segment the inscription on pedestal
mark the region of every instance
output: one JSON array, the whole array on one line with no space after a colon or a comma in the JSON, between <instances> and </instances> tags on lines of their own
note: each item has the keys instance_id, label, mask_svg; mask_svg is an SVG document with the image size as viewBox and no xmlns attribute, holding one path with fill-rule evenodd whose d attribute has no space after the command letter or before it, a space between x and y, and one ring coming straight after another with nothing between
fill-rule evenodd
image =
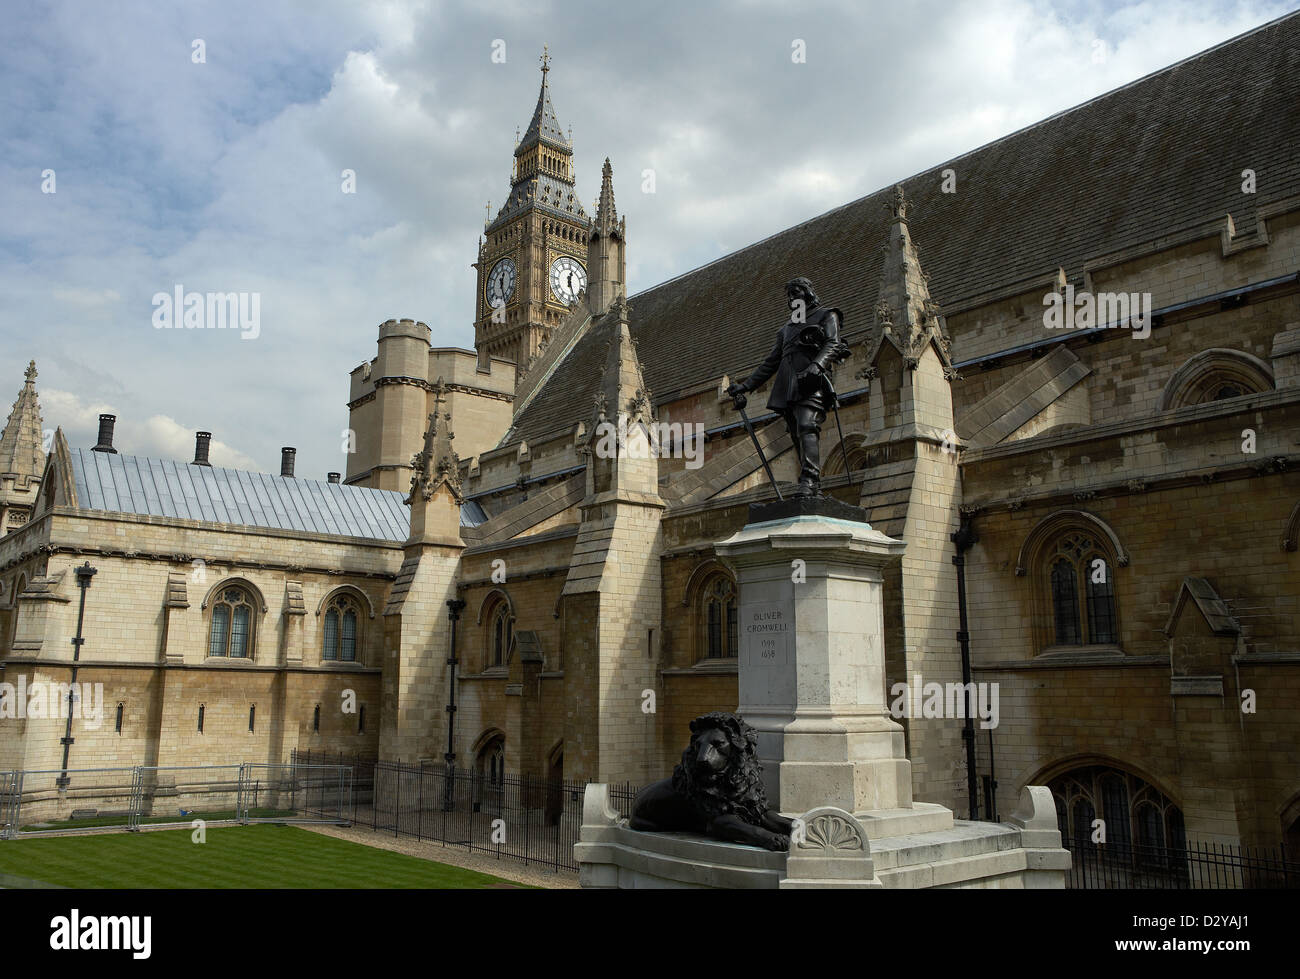
<instances>
[{"instance_id":1,"label":"inscription on pedestal","mask_svg":"<svg viewBox=\"0 0 1300 979\"><path fill-rule=\"evenodd\" d=\"M794 686L794 651L795 629L792 603L787 602L742 603L739 618L739 668L742 704L749 706L787 706L793 704Z\"/></svg>"},{"instance_id":2,"label":"inscription on pedestal","mask_svg":"<svg viewBox=\"0 0 1300 979\"><path fill-rule=\"evenodd\" d=\"M741 611L742 646L741 657L745 665L756 668L784 666L790 662L789 652L793 637L793 622L789 606L783 603L759 603L743 607Z\"/></svg>"}]
</instances>

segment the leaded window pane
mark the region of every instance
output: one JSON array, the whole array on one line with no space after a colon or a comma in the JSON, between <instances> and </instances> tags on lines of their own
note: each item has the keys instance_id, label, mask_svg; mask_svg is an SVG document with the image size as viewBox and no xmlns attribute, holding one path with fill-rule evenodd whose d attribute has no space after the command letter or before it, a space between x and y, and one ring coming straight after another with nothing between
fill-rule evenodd
<instances>
[{"instance_id":1,"label":"leaded window pane","mask_svg":"<svg viewBox=\"0 0 1300 979\"><path fill-rule=\"evenodd\" d=\"M1165 837L1162 813L1154 804L1146 803L1137 808L1136 815L1137 828L1140 844L1148 846L1163 847L1165 843Z\"/></svg>"},{"instance_id":2,"label":"leaded window pane","mask_svg":"<svg viewBox=\"0 0 1300 979\"><path fill-rule=\"evenodd\" d=\"M1086 588L1089 641L1093 643L1117 643L1116 618L1111 570L1103 558L1094 553L1086 565L1087 584Z\"/></svg>"},{"instance_id":3,"label":"leaded window pane","mask_svg":"<svg viewBox=\"0 0 1300 979\"><path fill-rule=\"evenodd\" d=\"M324 626L324 637L323 660L334 660L338 658L338 612L332 608L326 611Z\"/></svg>"},{"instance_id":4,"label":"leaded window pane","mask_svg":"<svg viewBox=\"0 0 1300 979\"><path fill-rule=\"evenodd\" d=\"M246 605L239 605L234 610L231 629L230 657L247 657L249 649L250 627L250 608Z\"/></svg>"},{"instance_id":5,"label":"leaded window pane","mask_svg":"<svg viewBox=\"0 0 1300 979\"><path fill-rule=\"evenodd\" d=\"M214 606L210 633L209 656L218 657L225 656L227 652L227 642L229 630L230 612L229 606L222 604Z\"/></svg>"},{"instance_id":6,"label":"leaded window pane","mask_svg":"<svg viewBox=\"0 0 1300 979\"><path fill-rule=\"evenodd\" d=\"M1093 829L1092 824L1095 818L1095 810L1090 800L1081 797L1075 800L1072 813L1073 829L1073 838L1076 846L1090 845Z\"/></svg>"},{"instance_id":7,"label":"leaded window pane","mask_svg":"<svg viewBox=\"0 0 1300 979\"><path fill-rule=\"evenodd\" d=\"M1118 775L1104 775L1101 779L1101 787L1103 811L1106 828L1106 838L1109 843L1128 844L1131 840L1129 808L1129 793L1123 778Z\"/></svg>"},{"instance_id":8,"label":"leaded window pane","mask_svg":"<svg viewBox=\"0 0 1300 979\"><path fill-rule=\"evenodd\" d=\"M738 608L734 600L727 604L727 644L726 655L735 658L738 654Z\"/></svg>"},{"instance_id":9,"label":"leaded window pane","mask_svg":"<svg viewBox=\"0 0 1300 979\"><path fill-rule=\"evenodd\" d=\"M707 610L708 654L709 658L718 658L722 656L722 643L721 604L715 599L709 599Z\"/></svg>"},{"instance_id":10,"label":"leaded window pane","mask_svg":"<svg viewBox=\"0 0 1300 979\"><path fill-rule=\"evenodd\" d=\"M1080 645L1080 637L1076 575L1074 568L1070 562L1063 557L1054 562L1051 573L1051 591L1056 645Z\"/></svg>"},{"instance_id":11,"label":"leaded window pane","mask_svg":"<svg viewBox=\"0 0 1300 979\"><path fill-rule=\"evenodd\" d=\"M343 614L342 633L342 638L340 654L341 659L348 662L355 661L356 655L356 636L357 620L355 612L350 609Z\"/></svg>"}]
</instances>

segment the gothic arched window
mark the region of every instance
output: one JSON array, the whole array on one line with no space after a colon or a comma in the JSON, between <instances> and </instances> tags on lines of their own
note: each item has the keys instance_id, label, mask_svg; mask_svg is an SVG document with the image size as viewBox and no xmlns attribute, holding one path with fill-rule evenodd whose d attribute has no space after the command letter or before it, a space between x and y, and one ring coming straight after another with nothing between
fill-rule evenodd
<instances>
[{"instance_id":1,"label":"gothic arched window","mask_svg":"<svg viewBox=\"0 0 1300 979\"><path fill-rule=\"evenodd\" d=\"M1048 785L1054 796L1063 844L1074 853L1076 866L1088 877L1111 886L1142 886L1143 877L1186 874L1186 838L1182 812L1175 803L1154 786L1137 776L1116 768L1093 765L1071 770L1049 781Z\"/></svg>"},{"instance_id":2,"label":"gothic arched window","mask_svg":"<svg viewBox=\"0 0 1300 979\"><path fill-rule=\"evenodd\" d=\"M342 592L331 599L324 613L322 659L330 661L355 662L360 642L359 635L360 611L356 598Z\"/></svg>"},{"instance_id":3,"label":"gothic arched window","mask_svg":"<svg viewBox=\"0 0 1300 979\"><path fill-rule=\"evenodd\" d=\"M1160 409L1167 410L1241 397L1275 389L1275 380L1270 366L1255 356L1244 351L1227 348L1215 348L1200 352L1187 360L1170 378L1161 396Z\"/></svg>"},{"instance_id":4,"label":"gothic arched window","mask_svg":"<svg viewBox=\"0 0 1300 979\"><path fill-rule=\"evenodd\" d=\"M504 668L510 660L514 645L514 619L506 602L502 600L493 611L489 620L488 651L486 666L490 668Z\"/></svg>"},{"instance_id":5,"label":"gothic arched window","mask_svg":"<svg viewBox=\"0 0 1300 979\"><path fill-rule=\"evenodd\" d=\"M252 656L254 637L253 601L249 593L241 587L232 586L221 589L212 606L208 653L210 657L248 658Z\"/></svg>"},{"instance_id":6,"label":"gothic arched window","mask_svg":"<svg viewBox=\"0 0 1300 979\"><path fill-rule=\"evenodd\" d=\"M1073 530L1061 535L1046 553L1047 592L1050 598L1051 620L1050 643L1057 646L1095 645L1100 644L1113 645L1119 642L1113 578L1113 562L1094 534L1079 530Z\"/></svg>"},{"instance_id":7,"label":"gothic arched window","mask_svg":"<svg viewBox=\"0 0 1300 979\"><path fill-rule=\"evenodd\" d=\"M728 575L717 575L702 588L703 604L704 649L706 658L735 658L738 654L738 603L734 583Z\"/></svg>"}]
</instances>

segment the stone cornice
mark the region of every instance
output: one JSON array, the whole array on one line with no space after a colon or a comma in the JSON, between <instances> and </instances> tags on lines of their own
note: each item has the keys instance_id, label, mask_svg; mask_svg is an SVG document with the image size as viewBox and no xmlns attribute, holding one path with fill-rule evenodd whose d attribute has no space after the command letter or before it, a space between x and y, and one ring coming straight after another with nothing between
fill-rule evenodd
<instances>
[{"instance_id":1,"label":"stone cornice","mask_svg":"<svg viewBox=\"0 0 1300 979\"><path fill-rule=\"evenodd\" d=\"M517 582L548 578L567 574L569 570L569 565L555 567L548 567L522 573L511 573L506 582L497 582L490 577L456 582L457 591L466 591L470 589L482 587L497 588Z\"/></svg>"},{"instance_id":2,"label":"stone cornice","mask_svg":"<svg viewBox=\"0 0 1300 979\"><path fill-rule=\"evenodd\" d=\"M514 401L514 393L501 392L481 387L457 383L444 383L445 391L469 394L475 396L510 403ZM392 385L414 386L431 393L435 390L436 385L424 379L407 376L386 376L373 379L375 388ZM347 404L350 409L374 398L376 393L373 391Z\"/></svg>"},{"instance_id":3,"label":"stone cornice","mask_svg":"<svg viewBox=\"0 0 1300 979\"><path fill-rule=\"evenodd\" d=\"M1218 401L1081 428L1073 428L1058 434L1047 434L991 446L962 450L961 461L963 467L1012 456L1152 431L1300 403L1300 387L1290 387L1250 395L1228 401Z\"/></svg>"},{"instance_id":4,"label":"stone cornice","mask_svg":"<svg viewBox=\"0 0 1300 979\"><path fill-rule=\"evenodd\" d=\"M1269 456L1255 462L1232 466L1207 467L1189 470L1166 477L1150 476L1135 478L1126 475L1104 483L1091 484L1085 487L1076 485L1039 493L1014 494L987 500L974 500L961 507L964 513L976 515L1004 507L1012 513L1031 505L1068 503L1074 505L1101 497L1111 497L1232 481L1300 469L1300 455L1294 456Z\"/></svg>"},{"instance_id":5,"label":"stone cornice","mask_svg":"<svg viewBox=\"0 0 1300 979\"><path fill-rule=\"evenodd\" d=\"M209 567L226 567L234 569L281 571L297 574L313 574L392 581L397 577L397 572L355 571L342 570L331 566L312 567L288 562L254 561L212 557L173 552L167 553L135 550L50 544L42 545L22 553L0 566L0 572L4 572L36 555L70 554L75 557L86 556L111 557L191 566L196 559Z\"/></svg>"},{"instance_id":6,"label":"stone cornice","mask_svg":"<svg viewBox=\"0 0 1300 979\"><path fill-rule=\"evenodd\" d=\"M404 542L365 537L326 534L318 532L204 521L185 518L58 506L51 512L54 516L84 520L94 520L202 530L214 533L308 541L352 547L357 545L384 549L402 549ZM51 542L55 537L55 526L51 523Z\"/></svg>"},{"instance_id":7,"label":"stone cornice","mask_svg":"<svg viewBox=\"0 0 1300 979\"><path fill-rule=\"evenodd\" d=\"M1053 656L1025 660L999 661L987 663L972 662L971 669L975 672L1015 672L1054 669L1103 669L1126 668L1170 668L1168 655L1130 655L1120 654L1111 658Z\"/></svg>"},{"instance_id":8,"label":"stone cornice","mask_svg":"<svg viewBox=\"0 0 1300 979\"><path fill-rule=\"evenodd\" d=\"M572 524L557 529L523 537L512 538L497 542L478 544L467 546L464 552L465 556L479 555L524 546L529 546L541 543L578 536L579 524Z\"/></svg>"},{"instance_id":9,"label":"stone cornice","mask_svg":"<svg viewBox=\"0 0 1300 979\"><path fill-rule=\"evenodd\" d=\"M251 663L187 663L152 661L148 662L97 660L83 658L75 663L72 659L20 658L11 656L5 661L0 663L0 667L19 667L27 665L58 668L99 669L183 670L202 671L231 671L269 673L299 673L320 675L342 673L381 676L383 668L352 664L341 667Z\"/></svg>"}]
</instances>

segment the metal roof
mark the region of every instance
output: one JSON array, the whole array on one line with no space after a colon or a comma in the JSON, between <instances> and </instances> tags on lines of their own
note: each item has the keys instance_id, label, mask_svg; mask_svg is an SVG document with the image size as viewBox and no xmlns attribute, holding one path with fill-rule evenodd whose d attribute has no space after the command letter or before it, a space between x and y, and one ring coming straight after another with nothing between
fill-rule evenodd
<instances>
[{"instance_id":1,"label":"metal roof","mask_svg":"<svg viewBox=\"0 0 1300 979\"><path fill-rule=\"evenodd\" d=\"M402 542L409 538L409 513L400 492L382 490L266 474L73 448L69 450L79 508L84 509L167 517L340 536Z\"/></svg>"},{"instance_id":2,"label":"metal roof","mask_svg":"<svg viewBox=\"0 0 1300 979\"><path fill-rule=\"evenodd\" d=\"M487 521L488 517L481 505L476 500L466 499L460 510L459 524L463 527L476 527Z\"/></svg>"}]
</instances>

